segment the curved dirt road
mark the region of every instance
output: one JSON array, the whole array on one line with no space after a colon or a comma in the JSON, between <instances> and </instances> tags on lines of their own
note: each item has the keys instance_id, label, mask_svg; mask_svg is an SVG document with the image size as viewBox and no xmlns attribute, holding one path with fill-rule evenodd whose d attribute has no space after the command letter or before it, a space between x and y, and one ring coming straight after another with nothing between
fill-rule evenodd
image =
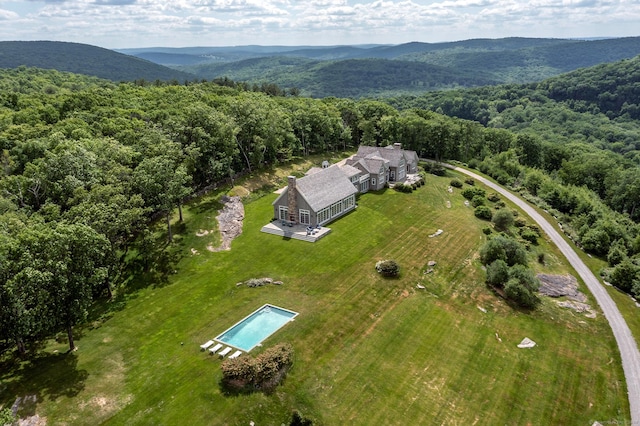
<instances>
[{"instance_id":1,"label":"curved dirt road","mask_svg":"<svg viewBox=\"0 0 640 426\"><path fill-rule=\"evenodd\" d=\"M596 277L565 240L548 221L526 202L500 186L474 173L458 167L448 166L452 169L467 175L500 193L526 212L541 228L557 246L577 272L594 296L611 326L620 351L624 373L627 384L628 395L630 406L631 422L632 426L640 426L640 352L631 332L615 303Z\"/></svg>"}]
</instances>

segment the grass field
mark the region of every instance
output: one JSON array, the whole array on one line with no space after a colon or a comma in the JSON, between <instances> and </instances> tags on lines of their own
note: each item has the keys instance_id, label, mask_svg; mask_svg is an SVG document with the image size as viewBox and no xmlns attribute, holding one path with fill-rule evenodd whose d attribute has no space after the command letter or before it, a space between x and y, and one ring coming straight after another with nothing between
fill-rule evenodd
<instances>
[{"instance_id":1,"label":"grass field","mask_svg":"<svg viewBox=\"0 0 640 426\"><path fill-rule=\"evenodd\" d=\"M49 342L38 357L20 364L6 359L3 363L0 401L10 404L16 395L38 395L35 411L53 424L181 424L278 425L288 422L294 409L322 424L481 424L591 424L595 421L629 424L625 383L613 336L602 314L594 320L556 306L548 299L533 313L513 309L487 289L476 252L486 237L481 231L488 224L475 218L458 191L447 193L449 178L429 177L426 185L410 195L388 190L361 196L357 210L329 225L333 233L314 244L259 233L260 228L272 217L273 193L247 203L243 235L234 241L230 252L209 253L205 246L220 242L215 233L200 238L195 235L200 229L215 229L216 201L209 198L197 200L185 208L186 223L178 229L177 247L183 256L167 284L142 287L119 301L104 316L78 331L78 352L63 354L66 342ZM284 384L273 393L226 396L220 388L220 361L199 351L199 346L266 302L297 311L301 315L263 343L265 347L285 340L295 348L295 363ZM548 266L535 265L541 272L562 273L571 272L554 249L543 240L537 249L547 253ZM396 259L403 270L400 279L384 279L375 274L375 261L386 258ZM238 281L265 276L284 281L284 285L257 288L235 287ZM526 336L539 343L534 349L522 350L515 346ZM432 274L424 275L429 260L438 262ZM445 232L437 238L429 238L438 228Z\"/></svg>"}]
</instances>

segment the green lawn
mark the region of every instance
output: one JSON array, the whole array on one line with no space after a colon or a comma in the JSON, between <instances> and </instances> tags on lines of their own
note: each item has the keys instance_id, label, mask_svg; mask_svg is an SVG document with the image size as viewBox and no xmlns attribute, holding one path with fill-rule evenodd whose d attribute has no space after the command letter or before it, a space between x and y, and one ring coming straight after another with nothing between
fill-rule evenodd
<instances>
[{"instance_id":1,"label":"green lawn","mask_svg":"<svg viewBox=\"0 0 640 426\"><path fill-rule=\"evenodd\" d=\"M486 288L476 252L486 238L480 230L488 224L475 218L459 193L447 193L449 178L428 177L426 185L410 195L389 190L360 197L357 210L329 225L334 232L314 244L259 233L260 228L272 217L273 193L247 204L244 231L228 252L209 253L205 246L220 242L215 233L202 237L194 236L199 229L215 229L215 203L201 199L185 209L186 222L176 243L183 257L166 285L148 286L131 293L108 314L78 332L78 351L69 355L53 353L65 350L65 341L48 343L39 358L21 365L3 362L0 401L11 403L15 395L36 394L40 400L35 411L53 424L182 424L279 425L288 421L294 408L321 424L591 424L595 421L629 423L625 383L613 336L602 314L594 320L559 308L548 299L532 314L513 309ZM296 361L284 384L272 394L225 396L220 389L220 361L199 351L199 346L266 302L300 312L298 317L264 342L265 347L284 340L294 345ZM376 260L394 258L402 267L402 276L395 280L381 279L374 270ZM541 241L550 264L536 267L556 274L570 271L553 248ZM256 288L236 287L237 282L264 275L284 281L284 285ZM526 336L539 343L534 349L522 350L515 346ZM437 261L434 273L424 275L429 260ZM438 228L445 231L440 237L429 238ZM416 289L418 282L427 290Z\"/></svg>"}]
</instances>

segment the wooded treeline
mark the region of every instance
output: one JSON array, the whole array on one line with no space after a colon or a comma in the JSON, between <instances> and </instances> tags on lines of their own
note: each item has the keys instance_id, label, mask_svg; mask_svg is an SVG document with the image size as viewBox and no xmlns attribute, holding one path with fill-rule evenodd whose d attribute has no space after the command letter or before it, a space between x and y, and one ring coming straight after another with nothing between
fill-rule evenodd
<instances>
[{"instance_id":1,"label":"wooded treeline","mask_svg":"<svg viewBox=\"0 0 640 426\"><path fill-rule=\"evenodd\" d=\"M419 108L399 110L381 101L328 98L321 100L277 96L209 83L151 85L119 84L56 72L24 68L0 72L0 339L24 352L28 344L65 330L73 350L73 326L85 320L94 299L110 294L113 286L123 285L122 268L135 264L141 273L168 265L150 246L153 238L149 228L153 214L166 217L168 236L171 240L170 214L193 192L240 173L276 165L298 157L325 152L353 150L360 144L381 145L397 142L425 157L470 162L505 183L524 188L561 214L577 240L594 253L611 256L611 265L623 265L634 276L628 291L634 291L634 280L640 275L637 256L640 251L636 204L640 199L640 178L634 158L598 149L598 143L556 143L531 134L519 134ZM596 174L602 164L615 169L620 179L611 180ZM638 132L637 123L628 119L628 132ZM621 213L613 212L596 194Z\"/></svg>"}]
</instances>

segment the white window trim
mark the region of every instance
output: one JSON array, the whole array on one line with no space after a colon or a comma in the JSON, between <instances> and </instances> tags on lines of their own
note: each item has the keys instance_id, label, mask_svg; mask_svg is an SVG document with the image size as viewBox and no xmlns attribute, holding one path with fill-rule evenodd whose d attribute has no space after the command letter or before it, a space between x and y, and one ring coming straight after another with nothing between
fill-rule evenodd
<instances>
[{"instance_id":1,"label":"white window trim","mask_svg":"<svg viewBox=\"0 0 640 426\"><path fill-rule=\"evenodd\" d=\"M309 210L300 209L299 212L299 222L302 224L310 225L311 216ZM305 220L306 218L306 222Z\"/></svg>"},{"instance_id":2,"label":"white window trim","mask_svg":"<svg viewBox=\"0 0 640 426\"><path fill-rule=\"evenodd\" d=\"M289 207L280 205L279 208L279 214L278 219L281 220L287 220L289 219L288 214L288 208Z\"/></svg>"}]
</instances>

